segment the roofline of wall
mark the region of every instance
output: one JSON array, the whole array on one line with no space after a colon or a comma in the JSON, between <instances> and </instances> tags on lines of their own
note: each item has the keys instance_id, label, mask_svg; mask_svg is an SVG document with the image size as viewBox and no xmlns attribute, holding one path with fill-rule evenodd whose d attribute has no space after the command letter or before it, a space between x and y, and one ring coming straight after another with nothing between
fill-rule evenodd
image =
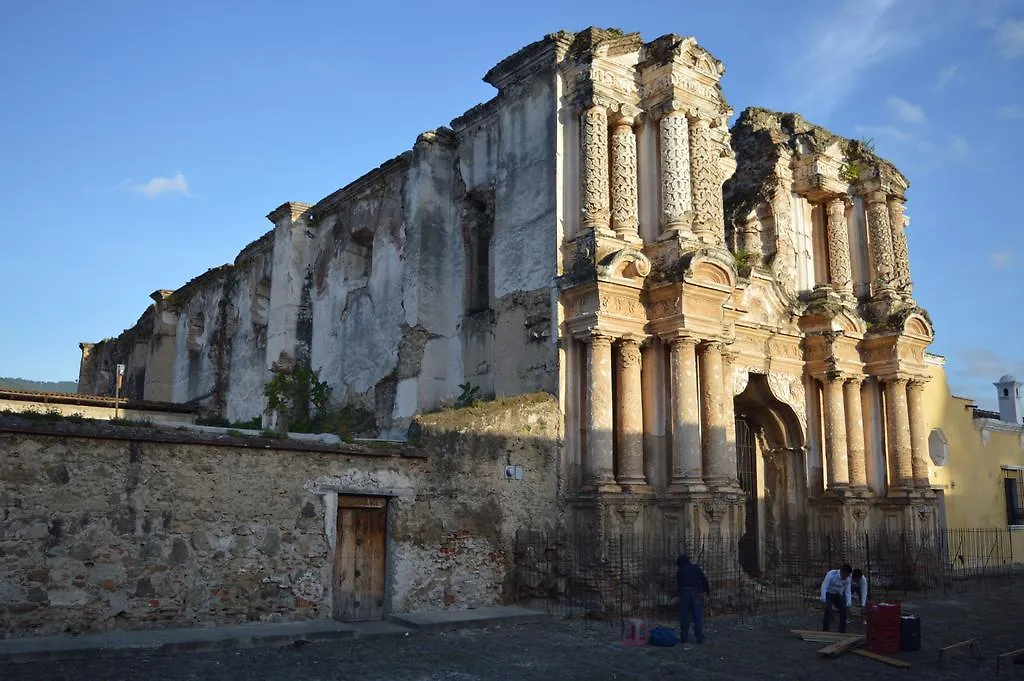
<instances>
[{"instance_id":1,"label":"roofline of wall","mask_svg":"<svg viewBox=\"0 0 1024 681\"><path fill-rule=\"evenodd\" d=\"M212 446L247 449L278 450L318 453L326 453L350 457L427 459L426 454L417 449L395 448L373 448L347 444L331 446L293 440L258 437L226 438L216 438L199 436L182 437L173 430L166 431L154 429L149 432L107 433L76 432L68 429L58 430L45 427L0 425L0 435L38 435L63 438L78 438L92 440L109 440L131 442L143 442L178 445Z\"/></svg>"}]
</instances>

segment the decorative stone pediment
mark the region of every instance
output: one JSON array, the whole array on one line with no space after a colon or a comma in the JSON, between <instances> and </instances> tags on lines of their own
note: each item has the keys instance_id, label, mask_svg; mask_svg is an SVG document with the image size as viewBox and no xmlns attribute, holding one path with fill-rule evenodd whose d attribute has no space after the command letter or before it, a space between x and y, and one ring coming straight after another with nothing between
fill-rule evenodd
<instances>
[{"instance_id":1,"label":"decorative stone pediment","mask_svg":"<svg viewBox=\"0 0 1024 681\"><path fill-rule=\"evenodd\" d=\"M903 327L904 334L924 341L929 342L933 339L933 334L932 327L928 320L923 316L916 313L912 313L904 320Z\"/></svg>"},{"instance_id":2,"label":"decorative stone pediment","mask_svg":"<svg viewBox=\"0 0 1024 681\"><path fill-rule=\"evenodd\" d=\"M642 284L644 279L651 271L651 262L641 251L631 248L626 248L609 255L597 268L597 274L599 278L607 278L613 280L627 280L631 283Z\"/></svg>"},{"instance_id":3,"label":"decorative stone pediment","mask_svg":"<svg viewBox=\"0 0 1024 681\"><path fill-rule=\"evenodd\" d=\"M710 254L700 254L693 257L684 275L684 281L711 286L716 288L731 289L735 288L736 282L736 277L734 268L722 259Z\"/></svg>"}]
</instances>

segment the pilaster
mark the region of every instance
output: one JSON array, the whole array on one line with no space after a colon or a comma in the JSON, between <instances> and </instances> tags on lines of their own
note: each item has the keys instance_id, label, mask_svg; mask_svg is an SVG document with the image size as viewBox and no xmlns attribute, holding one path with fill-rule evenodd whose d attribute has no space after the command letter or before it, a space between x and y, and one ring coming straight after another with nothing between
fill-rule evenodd
<instances>
[{"instance_id":1,"label":"pilaster","mask_svg":"<svg viewBox=\"0 0 1024 681\"><path fill-rule=\"evenodd\" d=\"M918 489L930 490L928 458L928 445L923 400L925 381L913 379L907 382L909 427L912 456L912 468L913 486Z\"/></svg>"},{"instance_id":2,"label":"pilaster","mask_svg":"<svg viewBox=\"0 0 1024 681\"><path fill-rule=\"evenodd\" d=\"M721 245L724 241L724 227L722 185L717 162L712 144L710 129L711 119L705 114L696 112L688 116L689 126L690 164L692 176L693 233L699 241L714 245Z\"/></svg>"},{"instance_id":3,"label":"pilaster","mask_svg":"<svg viewBox=\"0 0 1024 681\"><path fill-rule=\"evenodd\" d=\"M866 205L866 212L872 257L874 263L875 277L872 288L873 295L893 294L894 290L894 281L895 273L889 211L885 193L880 191L874 191L868 193L864 198Z\"/></svg>"},{"instance_id":4,"label":"pilaster","mask_svg":"<svg viewBox=\"0 0 1024 681\"><path fill-rule=\"evenodd\" d=\"M608 233L610 215L609 200L608 116L605 107L593 104L584 110L581 119L582 137L582 198L582 228Z\"/></svg>"},{"instance_id":5,"label":"pilaster","mask_svg":"<svg viewBox=\"0 0 1024 681\"><path fill-rule=\"evenodd\" d=\"M847 218L847 203L842 197L835 197L828 200L827 205L828 222L827 229L830 272L833 289L842 296L852 298L853 293Z\"/></svg>"},{"instance_id":6,"label":"pilaster","mask_svg":"<svg viewBox=\"0 0 1024 681\"><path fill-rule=\"evenodd\" d=\"M661 183L661 207L662 233L676 232L684 239L693 239L692 224L693 220L691 167L690 162L689 122L684 111L670 108L659 119Z\"/></svg>"},{"instance_id":7,"label":"pilaster","mask_svg":"<svg viewBox=\"0 0 1024 681\"><path fill-rule=\"evenodd\" d=\"M611 225L618 238L629 243L643 243L638 233L639 219L637 144L632 117L620 115L612 126L611 141Z\"/></svg>"},{"instance_id":8,"label":"pilaster","mask_svg":"<svg viewBox=\"0 0 1024 681\"><path fill-rule=\"evenodd\" d=\"M587 404L587 448L584 459L584 485L589 491L604 492L616 492L620 489L615 483L613 467L613 433L612 366L611 337L595 331L587 337L587 367L590 380Z\"/></svg>"},{"instance_id":9,"label":"pilaster","mask_svg":"<svg viewBox=\"0 0 1024 681\"><path fill-rule=\"evenodd\" d=\"M179 318L179 309L173 302L173 292L168 290L157 290L150 295L154 302L154 317L153 332L149 344L142 398L149 401L173 401L173 394L175 359L177 350L177 330Z\"/></svg>"},{"instance_id":10,"label":"pilaster","mask_svg":"<svg viewBox=\"0 0 1024 681\"><path fill-rule=\"evenodd\" d=\"M898 197L889 196L887 204L893 249L894 285L900 293L909 296L912 292L912 286L908 246L904 229L906 220L904 213L904 201Z\"/></svg>"},{"instance_id":11,"label":"pilaster","mask_svg":"<svg viewBox=\"0 0 1024 681\"><path fill-rule=\"evenodd\" d=\"M615 481L627 491L646 491L648 487L643 468L643 417L641 371L641 354L639 344L635 338L623 338L619 344L618 381L619 391L617 403L619 414L618 422L619 426L618 439L619 473Z\"/></svg>"},{"instance_id":12,"label":"pilaster","mask_svg":"<svg viewBox=\"0 0 1024 681\"><path fill-rule=\"evenodd\" d=\"M891 487L901 490L911 489L914 482L907 396L907 388L908 378L904 376L896 376L884 379L884 387L887 410L887 425L889 448L893 463L892 471L893 478Z\"/></svg>"},{"instance_id":13,"label":"pilaster","mask_svg":"<svg viewBox=\"0 0 1024 681\"><path fill-rule=\"evenodd\" d=\"M699 348L700 376L700 395L702 422L703 468L705 484L713 488L727 487L730 481L735 475L735 465L729 470L727 445L725 395L722 355L723 346L721 342L712 341L702 343Z\"/></svg>"},{"instance_id":14,"label":"pilaster","mask_svg":"<svg viewBox=\"0 0 1024 681\"><path fill-rule=\"evenodd\" d=\"M670 339L670 351L672 434L672 463L671 486L674 492L693 491L704 491L700 424L701 414L696 355L697 339L686 336L680 336Z\"/></svg>"},{"instance_id":15,"label":"pilaster","mask_svg":"<svg viewBox=\"0 0 1024 681\"><path fill-rule=\"evenodd\" d=\"M866 456L861 392L863 380L860 376L846 378L843 386L846 421L847 451L849 467L849 481L854 491L867 491Z\"/></svg>"},{"instance_id":16,"label":"pilaster","mask_svg":"<svg viewBox=\"0 0 1024 681\"><path fill-rule=\"evenodd\" d=\"M849 473L847 447L846 412L844 408L843 390L844 378L837 372L830 372L821 379L823 390L823 406L825 425L827 489L833 491L847 488L849 484Z\"/></svg>"}]
</instances>

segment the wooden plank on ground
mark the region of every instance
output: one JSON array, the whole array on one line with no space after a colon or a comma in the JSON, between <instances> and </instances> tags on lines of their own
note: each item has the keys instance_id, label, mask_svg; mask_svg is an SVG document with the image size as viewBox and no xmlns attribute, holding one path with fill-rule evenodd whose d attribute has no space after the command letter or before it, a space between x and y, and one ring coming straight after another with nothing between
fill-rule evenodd
<instances>
[{"instance_id":1,"label":"wooden plank on ground","mask_svg":"<svg viewBox=\"0 0 1024 681\"><path fill-rule=\"evenodd\" d=\"M968 639L940 648L938 664L942 667L950 668L950 654L955 651L966 647L972 658L981 659L984 657L980 644L974 639Z\"/></svg>"},{"instance_id":2,"label":"wooden plank on ground","mask_svg":"<svg viewBox=\"0 0 1024 681\"><path fill-rule=\"evenodd\" d=\"M830 637L838 640L839 639L855 636L856 634L843 633L814 630L794 629L790 632L798 636L805 636L803 635L822 637Z\"/></svg>"},{"instance_id":3,"label":"wooden plank on ground","mask_svg":"<svg viewBox=\"0 0 1024 681\"><path fill-rule=\"evenodd\" d=\"M996 672L998 676L1009 678L1014 678L1015 674L1015 665L1017 657L1024 655L1024 648L1001 654L996 656L997 664Z\"/></svg>"},{"instance_id":4,"label":"wooden plank on ground","mask_svg":"<svg viewBox=\"0 0 1024 681\"><path fill-rule=\"evenodd\" d=\"M895 658L882 655L863 649L855 649L850 652L872 659L882 662L891 666L902 668L906 668L912 665L909 663Z\"/></svg>"},{"instance_id":5,"label":"wooden plank on ground","mask_svg":"<svg viewBox=\"0 0 1024 681\"><path fill-rule=\"evenodd\" d=\"M818 654L823 656L832 657L838 656L862 644L866 641L866 636L853 636L831 644L819 650Z\"/></svg>"}]
</instances>

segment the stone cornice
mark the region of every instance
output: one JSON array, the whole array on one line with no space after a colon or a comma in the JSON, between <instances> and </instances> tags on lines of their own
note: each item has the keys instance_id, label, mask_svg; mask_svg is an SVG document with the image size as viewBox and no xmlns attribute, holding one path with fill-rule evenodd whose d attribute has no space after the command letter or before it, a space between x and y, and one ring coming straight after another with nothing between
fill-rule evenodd
<instances>
[{"instance_id":1,"label":"stone cornice","mask_svg":"<svg viewBox=\"0 0 1024 681\"><path fill-rule=\"evenodd\" d=\"M406 151L384 163L380 166L322 199L311 208L312 215L317 216L332 210L340 204L355 197L362 191L384 180L394 174L406 172L412 155L412 151Z\"/></svg>"},{"instance_id":2,"label":"stone cornice","mask_svg":"<svg viewBox=\"0 0 1024 681\"><path fill-rule=\"evenodd\" d=\"M460 138L468 129L478 126L485 125L496 119L498 109L497 104L497 96L484 103L476 105L451 121L450 124L456 135Z\"/></svg>"},{"instance_id":3,"label":"stone cornice","mask_svg":"<svg viewBox=\"0 0 1024 681\"><path fill-rule=\"evenodd\" d=\"M310 204L299 202L286 202L267 214L267 219L276 225L278 222L287 217L294 221L298 219L311 208Z\"/></svg>"},{"instance_id":4,"label":"stone cornice","mask_svg":"<svg viewBox=\"0 0 1024 681\"><path fill-rule=\"evenodd\" d=\"M501 93L533 74L539 72L548 67L553 68L556 60L556 46L565 39L561 34L552 34L525 47L501 61L493 67L484 75L483 80L492 85Z\"/></svg>"}]
</instances>

